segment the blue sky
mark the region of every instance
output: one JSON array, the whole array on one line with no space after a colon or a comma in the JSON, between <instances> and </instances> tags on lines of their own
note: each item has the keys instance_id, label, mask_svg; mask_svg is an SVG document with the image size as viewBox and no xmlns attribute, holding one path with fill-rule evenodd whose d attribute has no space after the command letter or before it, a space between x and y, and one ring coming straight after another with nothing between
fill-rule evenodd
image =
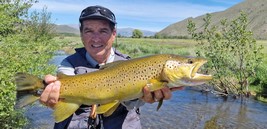
<instances>
[{"instance_id":1,"label":"blue sky","mask_svg":"<svg viewBox=\"0 0 267 129\"><path fill-rule=\"evenodd\" d=\"M39 0L39 3L34 4L32 8L34 10L41 10L45 6L47 6L47 10L52 13L52 22L56 24L79 24L78 19L81 11L88 6L95 5L100 5L108 8L116 14L117 24L117 28L124 28L129 27L137 29L147 30L154 31L159 31L163 29L169 25L190 17L194 17L202 15L208 13L222 11L245 0Z\"/></svg>"}]
</instances>

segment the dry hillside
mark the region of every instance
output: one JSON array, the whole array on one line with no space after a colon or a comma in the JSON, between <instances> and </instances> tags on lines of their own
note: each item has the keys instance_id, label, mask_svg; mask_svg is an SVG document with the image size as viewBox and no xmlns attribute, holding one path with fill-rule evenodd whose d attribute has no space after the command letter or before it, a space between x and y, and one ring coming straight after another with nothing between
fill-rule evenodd
<instances>
[{"instance_id":1,"label":"dry hillside","mask_svg":"<svg viewBox=\"0 0 267 129\"><path fill-rule=\"evenodd\" d=\"M267 0L246 0L224 11L219 12L211 13L212 17L211 21L211 25L220 25L220 21L223 19L233 20L239 16L241 11L247 12L249 21L248 29L252 31L257 39L267 39ZM206 16L204 15L194 18L189 18L188 18L184 20L173 24L167 27L158 33L158 34L168 36L188 36L187 27L187 25L188 19L190 19L194 21L199 29L203 29L200 26L204 24L202 19Z\"/></svg>"}]
</instances>

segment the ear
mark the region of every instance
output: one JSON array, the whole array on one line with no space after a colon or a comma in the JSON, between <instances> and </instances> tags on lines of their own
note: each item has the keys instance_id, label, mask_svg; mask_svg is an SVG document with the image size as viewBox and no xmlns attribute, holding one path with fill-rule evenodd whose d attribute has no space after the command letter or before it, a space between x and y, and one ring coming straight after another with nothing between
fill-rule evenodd
<instances>
[{"instance_id":1,"label":"ear","mask_svg":"<svg viewBox=\"0 0 267 129\"><path fill-rule=\"evenodd\" d=\"M113 36L116 36L117 32L117 30L115 28L112 33Z\"/></svg>"}]
</instances>

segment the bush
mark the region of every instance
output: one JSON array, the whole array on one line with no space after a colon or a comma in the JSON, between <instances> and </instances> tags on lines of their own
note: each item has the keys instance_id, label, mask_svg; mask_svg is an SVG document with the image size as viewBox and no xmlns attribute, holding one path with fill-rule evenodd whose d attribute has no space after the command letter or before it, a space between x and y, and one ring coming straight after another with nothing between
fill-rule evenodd
<instances>
[{"instance_id":1,"label":"bush","mask_svg":"<svg viewBox=\"0 0 267 129\"><path fill-rule=\"evenodd\" d=\"M132 33L132 38L142 38L143 36L143 32L137 29L134 29Z\"/></svg>"},{"instance_id":2,"label":"bush","mask_svg":"<svg viewBox=\"0 0 267 129\"><path fill-rule=\"evenodd\" d=\"M192 21L189 21L188 26L188 31L196 41L198 41L198 48L196 55L206 57L209 61L207 66L208 72L213 73L214 77L212 84L215 88L217 90L225 94L230 94L228 93L237 94L243 94L248 91L248 87L251 83L250 79L255 77L255 71L262 62L262 56L263 58L262 50L262 46L258 47L256 41L254 38L252 32L247 30L247 26L248 22L247 17L245 13L241 13L241 15L236 19L230 22L227 22L227 19L221 21L221 26L210 26L211 20L211 15L208 13L204 19L204 30L196 32L197 31L196 26Z\"/></svg>"},{"instance_id":3,"label":"bush","mask_svg":"<svg viewBox=\"0 0 267 129\"><path fill-rule=\"evenodd\" d=\"M27 1L15 0L11 2L7 0L5 1L1 1L0 9L0 14L6 14L6 16L0 16L1 17L5 17L5 21L1 19L0 24L1 35L0 46L0 67L1 71L0 78L0 128L22 128L26 124L26 120L23 115L23 111L21 109L15 110L14 108L16 96L14 80L14 74L18 72L27 72L36 75L43 75L55 72L56 67L52 65L48 65L48 61L50 60L53 55L54 51L59 48L60 44L55 43L52 39L51 35L50 30L45 27L40 29L41 33L37 33L37 30L35 33L31 33L33 28L43 24L38 20L34 20L30 18L26 20L25 19L27 16L27 11L30 7L33 1ZM32 16L43 18L44 15L50 15L43 12L39 13L32 14ZM45 19L41 20L46 22L50 19ZM50 18L49 16L44 18ZM2 30L3 26L5 28Z\"/></svg>"}]
</instances>

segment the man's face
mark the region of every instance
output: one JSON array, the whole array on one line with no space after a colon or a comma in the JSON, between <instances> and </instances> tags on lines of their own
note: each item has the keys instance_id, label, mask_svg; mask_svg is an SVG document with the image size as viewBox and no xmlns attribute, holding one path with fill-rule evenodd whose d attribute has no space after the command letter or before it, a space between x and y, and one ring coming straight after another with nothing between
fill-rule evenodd
<instances>
[{"instance_id":1,"label":"man's face","mask_svg":"<svg viewBox=\"0 0 267 129\"><path fill-rule=\"evenodd\" d=\"M81 30L81 38L84 45L87 51L91 56L93 58L99 63L105 63L107 60L110 54L112 45L114 40L116 36L116 30L111 30L110 26L108 21L104 20L97 20L93 19L95 20L87 20L83 21L83 27Z\"/></svg>"}]
</instances>

